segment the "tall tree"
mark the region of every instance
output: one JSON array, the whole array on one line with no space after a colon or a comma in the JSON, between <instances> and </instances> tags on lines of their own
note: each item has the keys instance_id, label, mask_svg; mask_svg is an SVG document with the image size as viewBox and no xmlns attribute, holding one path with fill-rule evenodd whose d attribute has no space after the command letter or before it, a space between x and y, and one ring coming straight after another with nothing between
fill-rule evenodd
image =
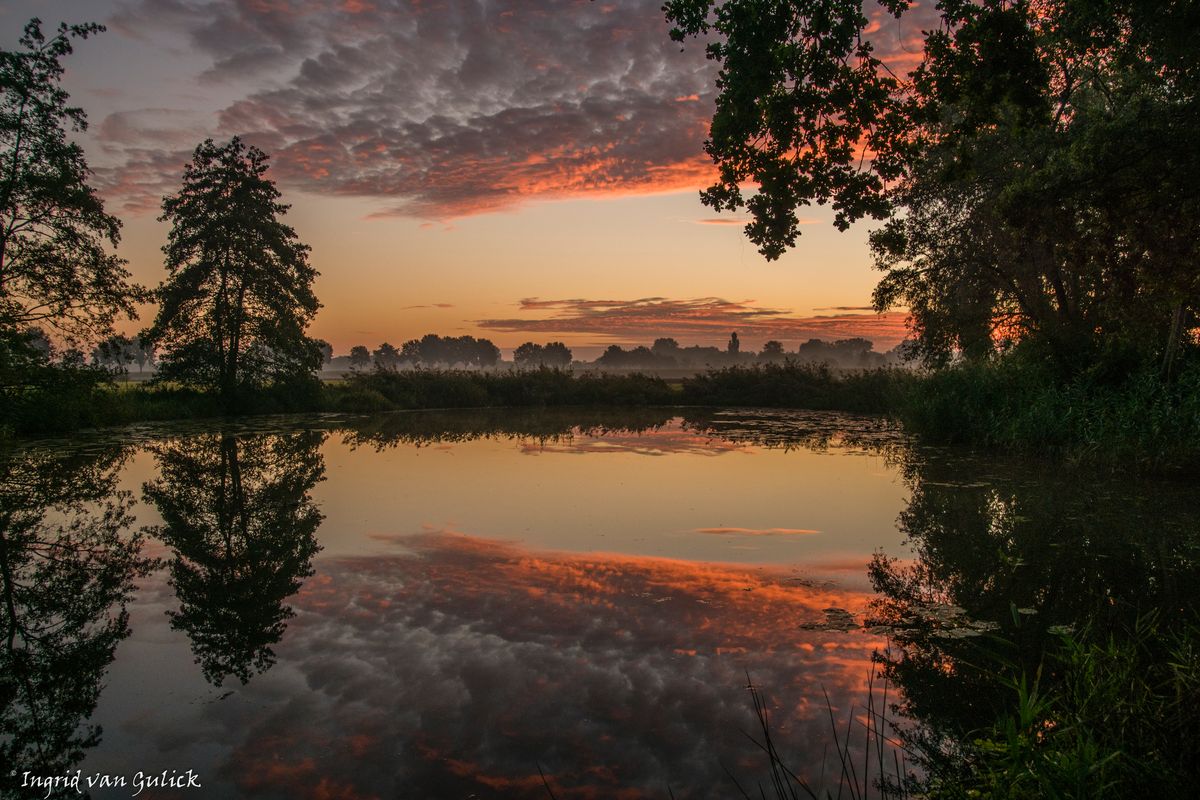
<instances>
[{"instance_id":1,"label":"tall tree","mask_svg":"<svg viewBox=\"0 0 1200 800\"><path fill-rule=\"evenodd\" d=\"M119 314L136 318L134 303L145 291L130 282L124 261L107 250L119 243L120 221L105 212L103 203L88 183L91 173L79 144L68 141L66 129L85 131L87 121L82 109L68 106L68 93L59 85L64 69L61 59L72 52L72 39L84 39L105 29L98 24L60 25L55 35L47 39L36 17L25 26L18 51L0 51L0 328L23 329L33 326L49 327L68 340L91 339L106 334Z\"/></svg>"},{"instance_id":2,"label":"tall tree","mask_svg":"<svg viewBox=\"0 0 1200 800\"><path fill-rule=\"evenodd\" d=\"M161 309L147 337L162 347L159 376L216 389L229 403L241 389L309 375L321 365L320 346L304 332L320 305L310 287L317 274L308 261L309 247L300 242L294 230L279 219L290 207L277 201L281 195L269 177L266 153L235 138L223 147L208 139L198 147L184 173L181 191L164 199L162 220L172 224L165 250L168 278L157 291Z\"/></svg>"}]
</instances>

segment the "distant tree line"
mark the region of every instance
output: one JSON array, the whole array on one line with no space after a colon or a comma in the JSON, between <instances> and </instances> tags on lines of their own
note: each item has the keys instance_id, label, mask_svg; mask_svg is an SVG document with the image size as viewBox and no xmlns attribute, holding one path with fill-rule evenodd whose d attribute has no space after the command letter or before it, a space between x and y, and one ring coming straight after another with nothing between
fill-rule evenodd
<instances>
[{"instance_id":1,"label":"distant tree line","mask_svg":"<svg viewBox=\"0 0 1200 800\"><path fill-rule=\"evenodd\" d=\"M820 339L812 339L800 345L797 351L789 353L778 340L767 341L758 353L742 351L735 332L725 350L712 346L681 346L675 339L667 337L656 339L650 347L642 346L627 349L612 344L594 363L599 367L656 369L677 368L720 368L730 366L791 361L816 364L823 363L839 367L868 369L900 361L899 349L885 353L875 352L872 341L859 337L828 342Z\"/></svg>"},{"instance_id":2,"label":"distant tree line","mask_svg":"<svg viewBox=\"0 0 1200 800\"><path fill-rule=\"evenodd\" d=\"M121 334L114 334L101 341L92 351L92 364L119 374L126 373L133 363L137 363L140 374L147 365L153 365L155 358L155 346L143 337L131 337Z\"/></svg>"},{"instance_id":3,"label":"distant tree line","mask_svg":"<svg viewBox=\"0 0 1200 800\"><path fill-rule=\"evenodd\" d=\"M551 342L545 345L536 344L532 342L525 342L514 350L513 361L519 367L568 367L572 361L572 351L561 342Z\"/></svg>"},{"instance_id":4,"label":"distant tree line","mask_svg":"<svg viewBox=\"0 0 1200 800\"><path fill-rule=\"evenodd\" d=\"M428 334L418 339L406 341L399 349L386 341L373 350L364 345L356 345L351 348L348 361L352 369L362 369L374 366L381 369L393 370L404 367L411 368L420 366L489 368L499 364L501 355L499 348L490 340L467 335L456 337L444 337L434 334Z\"/></svg>"},{"instance_id":5,"label":"distant tree line","mask_svg":"<svg viewBox=\"0 0 1200 800\"><path fill-rule=\"evenodd\" d=\"M573 362L573 351L562 342L536 343L531 341L523 343L514 349L512 363L516 368L566 368L576 363L607 369L703 369L791 361L800 363L823 364L843 368L868 369L900 362L902 346L886 353L875 352L872 341L860 337L831 341L811 339L789 353L779 340L766 341L759 352L743 351L737 334L733 333L724 349L713 346L681 346L675 338L657 337L651 346L637 346L627 349L619 345L611 345L593 362ZM393 369L424 367L461 367L490 368L501 364L500 351L490 340L471 337L445 337L429 334L419 339L410 340L398 349L386 341L373 350L364 345L353 345L345 362L355 371L372 368Z\"/></svg>"}]
</instances>

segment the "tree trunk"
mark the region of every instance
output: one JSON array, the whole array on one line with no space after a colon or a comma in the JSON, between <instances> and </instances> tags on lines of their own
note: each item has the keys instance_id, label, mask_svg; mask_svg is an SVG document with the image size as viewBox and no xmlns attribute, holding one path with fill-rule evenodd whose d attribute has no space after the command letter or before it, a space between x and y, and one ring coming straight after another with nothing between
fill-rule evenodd
<instances>
[{"instance_id":1,"label":"tree trunk","mask_svg":"<svg viewBox=\"0 0 1200 800\"><path fill-rule=\"evenodd\" d=\"M1173 376L1174 363L1178 350L1181 337L1184 317L1184 306L1182 301L1177 301L1172 316L1169 337L1166 345L1162 370L1164 381L1169 383Z\"/></svg>"}]
</instances>

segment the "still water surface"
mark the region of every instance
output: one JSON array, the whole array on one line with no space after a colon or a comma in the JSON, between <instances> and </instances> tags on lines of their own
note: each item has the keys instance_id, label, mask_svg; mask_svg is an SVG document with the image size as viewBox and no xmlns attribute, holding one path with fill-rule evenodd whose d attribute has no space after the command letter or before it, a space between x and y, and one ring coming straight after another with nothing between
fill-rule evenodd
<instances>
[{"instance_id":1,"label":"still water surface","mask_svg":"<svg viewBox=\"0 0 1200 800\"><path fill-rule=\"evenodd\" d=\"M998 634L1014 618L1040 630L1068 626L1102 607L1181 608L1196 570L1196 506L1187 487L1091 481L919 447L879 419L806 412L429 412L368 418L292 417L244 424L152 427L24 448L5 457L3 491L7 641L0 746L19 773L125 776L195 771L203 792L142 791L140 797L386 798L549 797L710 798L738 796L729 774L749 787L765 777L766 763L746 734L760 732L746 687L748 675L768 701L772 734L793 769L819 789L842 781L832 737L852 717L864 722L869 680L882 686L871 657L899 638L928 661L931 629L938 647ZM947 674L893 658L887 701L914 718L979 715L987 687L966 696ZM93 793L95 797L129 797L129 787ZM865 759L857 729L851 746L855 760ZM43 795L9 785L13 798Z\"/></svg>"}]
</instances>

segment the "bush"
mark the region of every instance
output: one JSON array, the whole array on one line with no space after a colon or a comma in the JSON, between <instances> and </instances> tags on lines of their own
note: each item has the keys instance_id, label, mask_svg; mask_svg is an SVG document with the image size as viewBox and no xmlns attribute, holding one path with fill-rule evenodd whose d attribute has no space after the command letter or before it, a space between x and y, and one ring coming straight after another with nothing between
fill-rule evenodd
<instances>
[{"instance_id":1,"label":"bush","mask_svg":"<svg viewBox=\"0 0 1200 800\"><path fill-rule=\"evenodd\" d=\"M1144 366L1118 380L1102 369L1085 370L1065 380L1018 352L991 362L961 365L927 374L913 384L895 411L912 431L932 441L966 444L1158 470L1200 467L1200 363L1183 364L1175 382L1164 382L1154 367Z\"/></svg>"},{"instance_id":2,"label":"bush","mask_svg":"<svg viewBox=\"0 0 1200 800\"><path fill-rule=\"evenodd\" d=\"M378 370L350 375L340 387L329 392L334 398L358 392L361 396L381 397L395 409L475 408L494 406L525 407L580 405L618 405L635 406L672 404L679 399L663 379L639 374L617 375L594 373L575 374L569 371L545 367L534 370L493 372L434 370Z\"/></svg>"},{"instance_id":3,"label":"bush","mask_svg":"<svg viewBox=\"0 0 1200 800\"><path fill-rule=\"evenodd\" d=\"M714 406L793 407L820 410L838 410L881 413L894 410L916 378L914 372L893 368L853 371L836 371L825 364L789 362L730 367L683 379L683 399L688 404Z\"/></svg>"}]
</instances>

